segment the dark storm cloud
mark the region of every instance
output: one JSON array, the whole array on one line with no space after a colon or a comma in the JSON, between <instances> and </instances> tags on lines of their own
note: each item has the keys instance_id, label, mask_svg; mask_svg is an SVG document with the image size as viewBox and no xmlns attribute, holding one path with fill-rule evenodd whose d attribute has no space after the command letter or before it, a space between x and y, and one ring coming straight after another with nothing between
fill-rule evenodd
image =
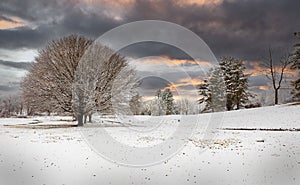
<instances>
[{"instance_id":1,"label":"dark storm cloud","mask_svg":"<svg viewBox=\"0 0 300 185\"><path fill-rule=\"evenodd\" d=\"M226 1L216 7L189 5L179 6L169 0L160 1L155 3L148 1L139 0L135 5L134 11L129 14L129 20L150 19L160 19L174 22L184 26L190 29L196 33L207 42L215 54L219 57L229 55L235 56L242 59L255 60L259 59L261 54L261 50L265 49L270 45L277 47L280 46L291 46L294 39L293 32L300 28L299 14L300 1L287 0L285 1L263 0L256 0L248 1L244 0Z\"/></svg>"},{"instance_id":2,"label":"dark storm cloud","mask_svg":"<svg viewBox=\"0 0 300 185\"><path fill-rule=\"evenodd\" d=\"M168 87L169 84L170 83L165 80L157 77L148 77L143 79L142 78L140 88L147 90L152 90L152 89L156 90L166 88L164 87Z\"/></svg>"},{"instance_id":3,"label":"dark storm cloud","mask_svg":"<svg viewBox=\"0 0 300 185\"><path fill-rule=\"evenodd\" d=\"M156 19L174 22L184 26L192 30L205 40L217 56L233 55L242 59L253 60L259 59L262 51L270 45L275 46L291 46L294 39L293 33L300 27L298 6L300 8L300 1L287 0L283 1L265 0L255 0L249 1L243 0L231 1L227 1L215 6L203 6L191 4L187 4L179 5L173 1L169 0L146 1L142 0L137 0L132 7L124 8L125 14L122 21L118 21L100 12L104 12L100 5L98 12L85 10L79 7L77 1L55 0L44 1L32 0L12 0L0 3L0 11L5 17L12 16L20 17L24 20L37 25L34 29L30 28L22 28L15 30L0 30L0 36L1 40L0 47L5 48L11 48L26 47L37 48L50 39L73 33L83 34L94 38L108 30L123 23L139 20L150 19Z\"/></svg>"},{"instance_id":4,"label":"dark storm cloud","mask_svg":"<svg viewBox=\"0 0 300 185\"><path fill-rule=\"evenodd\" d=\"M106 14L109 10L101 3L97 6L90 8L84 8L84 4L78 0L49 0L45 1L35 0L5 0L0 2L0 19L13 23L15 20L11 17L17 17L24 21L25 26L14 29L0 29L0 48L9 49L16 49L25 48L38 49L44 46L50 40L71 34L77 34L84 35L90 38L96 38L105 32L119 25L133 21L149 19L155 19L168 21L176 23L190 29L202 38L212 50L217 57L228 56L233 56L243 60L252 61L260 61L262 56L266 53L269 46L276 47L291 47L296 40L292 34L300 28L299 14L300 1L288 0L277 1L275 0L238 0L224 1L223 3L213 6L203 6L192 4L184 4L180 5L171 0L158 0L154 1L138 0L131 6L122 8L123 13L120 20ZM168 55L172 58L183 59L189 59L187 55L179 50L162 44L138 44L129 49L125 48L123 52L127 55L137 57L142 57L152 55ZM251 77L249 85L258 86L266 84L266 80L262 77ZM162 87L167 84L162 84L154 80L150 85L156 88ZM203 75L198 72L189 71L192 78ZM178 76L174 74L170 74L170 79L178 80ZM7 64L5 65L17 68L15 64Z\"/></svg>"},{"instance_id":5,"label":"dark storm cloud","mask_svg":"<svg viewBox=\"0 0 300 185\"><path fill-rule=\"evenodd\" d=\"M32 63L28 62L16 62L6 61L0 60L0 65L6 66L14 68L28 70L30 68Z\"/></svg>"},{"instance_id":6,"label":"dark storm cloud","mask_svg":"<svg viewBox=\"0 0 300 185\"><path fill-rule=\"evenodd\" d=\"M170 58L181 59L186 59L191 60L192 58L187 54L185 52L178 48L164 43L148 42L140 42L142 43L138 43L130 45L126 47L119 51L119 53L124 54L122 55L138 58L150 56L161 56L166 55L170 57Z\"/></svg>"},{"instance_id":7,"label":"dark storm cloud","mask_svg":"<svg viewBox=\"0 0 300 185\"><path fill-rule=\"evenodd\" d=\"M37 48L41 46L45 43L46 40L48 40L49 36L43 32L42 33L43 29L39 28L39 29L34 30L27 27L22 27L22 28L11 30L0 30L0 38L1 38L0 42L0 46L1 48L10 49L29 48Z\"/></svg>"},{"instance_id":8,"label":"dark storm cloud","mask_svg":"<svg viewBox=\"0 0 300 185\"><path fill-rule=\"evenodd\" d=\"M18 22L14 20L3 15L0 15L0 20L2 20L13 23L18 23Z\"/></svg>"},{"instance_id":9,"label":"dark storm cloud","mask_svg":"<svg viewBox=\"0 0 300 185\"><path fill-rule=\"evenodd\" d=\"M1 14L15 17L19 17L27 23L26 26L13 29L0 30L0 48L10 49L27 48L31 48L35 49L43 47L48 41L64 36L72 34L80 34L92 38L96 38L110 29L120 24L104 15L97 14L92 12L88 12L82 9L78 4L78 2L65 0L59 1L51 0L47 1L29 0L19 1L11 0L13 1L1 2L0 5L0 10ZM99 12L103 12L100 9Z\"/></svg>"},{"instance_id":10,"label":"dark storm cloud","mask_svg":"<svg viewBox=\"0 0 300 185\"><path fill-rule=\"evenodd\" d=\"M59 15L67 13L63 11L74 7L77 4L71 3L73 1L61 0L51 0L47 1L33 0L9 0L7 1L1 1L0 4L0 12L6 16L20 17L21 19L32 22L37 22L53 20L58 19Z\"/></svg>"}]
</instances>

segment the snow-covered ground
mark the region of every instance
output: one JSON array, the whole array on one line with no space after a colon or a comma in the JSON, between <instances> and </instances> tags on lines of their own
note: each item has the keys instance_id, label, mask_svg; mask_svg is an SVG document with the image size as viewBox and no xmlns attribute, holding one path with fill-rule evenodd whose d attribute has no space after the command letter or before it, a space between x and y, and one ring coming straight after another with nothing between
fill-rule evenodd
<instances>
[{"instance_id":1,"label":"snow-covered ground","mask_svg":"<svg viewBox=\"0 0 300 185\"><path fill-rule=\"evenodd\" d=\"M204 114L196 116L178 116L150 117L142 116L125 118L120 125L117 120L110 118L105 119L95 118L96 123L90 124L83 128L70 127L66 128L50 128L46 125L69 125L76 124L68 117L37 117L25 119L0 119L0 184L7 185L29 184L34 185L61 185L138 184L218 184L222 185L249 184L288 184L300 185L300 132L294 131L278 131L280 129L300 129L300 106L282 105L278 106L211 114ZM118 150L118 147L112 149L115 153L103 157L105 149L95 147L90 139L104 129L112 138L103 137L99 142L104 147L111 147L109 139L122 143L128 149L145 148L150 151L151 147L161 144L165 147L164 142L169 139L173 140L173 133L180 124L187 124L181 128L189 130L192 122L198 121L197 127L189 137L185 138L185 146L171 157L161 162L145 166L131 166L129 160L143 158L137 152L122 161L125 166L111 161L119 162L117 156L127 155L131 151ZM220 128L207 138L203 138L210 120L219 116L222 121L214 126ZM265 129L278 129L276 131L244 130L248 128ZM165 151L160 151L161 159L164 159ZM241 129L239 130L223 130L226 129Z\"/></svg>"}]
</instances>

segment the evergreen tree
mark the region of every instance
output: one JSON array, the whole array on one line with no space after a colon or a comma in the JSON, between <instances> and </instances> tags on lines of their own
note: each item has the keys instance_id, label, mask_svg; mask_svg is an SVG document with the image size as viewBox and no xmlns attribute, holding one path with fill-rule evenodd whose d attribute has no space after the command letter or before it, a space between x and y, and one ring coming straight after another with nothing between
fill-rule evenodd
<instances>
[{"instance_id":1,"label":"evergreen tree","mask_svg":"<svg viewBox=\"0 0 300 185\"><path fill-rule=\"evenodd\" d=\"M161 90L159 89L156 94L156 100L157 110L157 114L160 115L158 116L163 115L163 109L164 109L162 97L163 96Z\"/></svg>"},{"instance_id":2,"label":"evergreen tree","mask_svg":"<svg viewBox=\"0 0 300 185\"><path fill-rule=\"evenodd\" d=\"M216 112L224 110L225 106L226 97L225 96L225 92L226 90L223 78L222 71L220 68L214 68L216 69L212 70L207 80L206 81L205 79L203 84L199 85L199 93L201 97L199 100L199 104L205 103L205 106L202 112L209 111Z\"/></svg>"},{"instance_id":3,"label":"evergreen tree","mask_svg":"<svg viewBox=\"0 0 300 185\"><path fill-rule=\"evenodd\" d=\"M174 114L174 100L173 95L170 89L168 88L166 89L165 89L162 95L162 97L164 108L165 114L168 115Z\"/></svg>"},{"instance_id":4,"label":"evergreen tree","mask_svg":"<svg viewBox=\"0 0 300 185\"><path fill-rule=\"evenodd\" d=\"M220 63L220 67L223 72L224 76L224 79L226 87L226 106L227 110L233 110L234 108L239 109L246 103L250 100L248 99L253 96L252 94L248 92L248 75L245 74L245 67L243 61L237 60L232 57L225 57L221 59Z\"/></svg>"},{"instance_id":5,"label":"evergreen tree","mask_svg":"<svg viewBox=\"0 0 300 185\"><path fill-rule=\"evenodd\" d=\"M223 58L220 63L220 67L212 70L207 80L203 81L205 82L199 86L199 93L201 97L199 100L199 104L206 103L205 107L203 111L210 110L214 112L223 110L226 103L226 110L240 109L253 95L248 92L248 75L244 74L245 68L243 62L230 57L226 58Z\"/></svg>"}]
</instances>

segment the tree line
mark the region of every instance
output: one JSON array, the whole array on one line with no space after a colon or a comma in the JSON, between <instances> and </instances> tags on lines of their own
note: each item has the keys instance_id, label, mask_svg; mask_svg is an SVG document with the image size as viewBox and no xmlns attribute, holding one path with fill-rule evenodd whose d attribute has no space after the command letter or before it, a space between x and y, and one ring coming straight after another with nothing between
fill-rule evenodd
<instances>
[{"instance_id":1,"label":"tree line","mask_svg":"<svg viewBox=\"0 0 300 185\"><path fill-rule=\"evenodd\" d=\"M146 103L142 102L142 97L134 90L138 85L134 69L130 67L126 59L109 48L84 37L75 35L71 35L48 43L46 47L38 51L38 55L21 84L22 93L21 97L8 97L0 99L0 117L7 117L17 114L24 114L33 115L39 113L52 113L72 115L77 120L80 126L89 119L90 122L95 111L104 114L113 114L115 109L124 110L128 110L125 106L129 106L131 113L136 114L160 115L200 113L198 109L199 105L203 105L202 112L230 110L260 105L249 105L250 99L256 95L249 92L249 74L245 73L246 67L243 61L230 57L224 57L221 59L218 67L211 70L208 76L203 83L198 86L200 97L196 105L194 101L185 98L175 101L171 90L167 88L162 91L158 90L154 100ZM279 59L274 58L272 47L268 51L268 56L264 58L265 70L265 74L271 81L274 94L274 104L278 104L278 94L281 87L286 70L290 69L300 73L300 44L295 44L292 52L286 54ZM300 98L300 77L291 83L293 87L292 93L295 98ZM299 31L295 36L300 39Z\"/></svg>"}]
</instances>

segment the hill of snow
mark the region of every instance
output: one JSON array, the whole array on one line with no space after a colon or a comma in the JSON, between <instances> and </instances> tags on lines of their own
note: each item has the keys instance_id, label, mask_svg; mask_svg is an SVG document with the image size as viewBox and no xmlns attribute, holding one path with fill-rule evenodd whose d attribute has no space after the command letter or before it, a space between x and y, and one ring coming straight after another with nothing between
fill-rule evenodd
<instances>
[{"instance_id":1,"label":"hill of snow","mask_svg":"<svg viewBox=\"0 0 300 185\"><path fill-rule=\"evenodd\" d=\"M48 184L53 185L70 185L127 184L209 184L255 184L296 185L300 184L300 132L294 131L300 128L300 106L281 105L277 106L227 112L186 116L165 116L162 123L160 117L128 117L124 119L127 125L117 124L118 120L94 118L106 129L113 139L130 147L150 147L163 143L168 137L172 137L172 133L179 124L186 124L188 129L189 122L199 120L197 127L191 136L186 139L186 145L175 153L173 157L167 159L157 164L139 167L132 167L111 162L107 157L103 157L91 148L91 143L87 142L89 135L85 135L83 130L93 136L99 129L96 123L91 124L84 128L69 127L71 128L27 127L29 125L69 125L76 124L67 117L37 117L25 119L12 118L8 119L0 119L0 184L7 185L29 184L34 185ZM212 131L213 137L203 139L203 133L209 122L213 118L221 115L223 121L216 125L220 129ZM117 151L110 156L122 155L122 151ZM111 141L103 139L98 142L104 143L103 146ZM138 120L144 124L140 125L133 120ZM143 157L136 154L133 158ZM183 123L177 120L186 120Z\"/></svg>"}]
</instances>

